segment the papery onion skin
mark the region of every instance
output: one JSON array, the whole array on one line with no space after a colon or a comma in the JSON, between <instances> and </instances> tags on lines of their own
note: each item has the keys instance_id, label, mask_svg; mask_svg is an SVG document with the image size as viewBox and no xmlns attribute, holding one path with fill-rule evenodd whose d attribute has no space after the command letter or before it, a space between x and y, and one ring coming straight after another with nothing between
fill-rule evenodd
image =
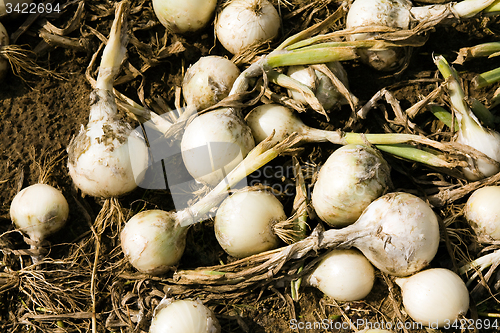
<instances>
[{"instance_id":1,"label":"papery onion skin","mask_svg":"<svg viewBox=\"0 0 500 333\"><path fill-rule=\"evenodd\" d=\"M223 201L218 210L215 219L214 228L216 237L219 243L226 253L237 258L242 258L276 248L280 243L279 239L273 231L273 227L276 222L287 220L282 204L273 194L263 191L242 191L235 193Z\"/></svg>"},{"instance_id":2,"label":"papery onion skin","mask_svg":"<svg viewBox=\"0 0 500 333\"><path fill-rule=\"evenodd\" d=\"M240 74L238 67L231 61L225 58L218 56L201 57L198 61L188 68L184 77L182 85L184 98L188 105L194 106L198 110L203 110L214 105L223 99L228 96L234 82Z\"/></svg>"},{"instance_id":3,"label":"papery onion skin","mask_svg":"<svg viewBox=\"0 0 500 333\"><path fill-rule=\"evenodd\" d=\"M207 112L195 118L186 128L182 138L181 144L182 156L187 170L196 181L211 186L215 186L237 165L244 159L250 150L254 148L255 144L250 128L246 124L232 109L224 108Z\"/></svg>"},{"instance_id":4,"label":"papery onion skin","mask_svg":"<svg viewBox=\"0 0 500 333\"><path fill-rule=\"evenodd\" d=\"M271 39L275 38L278 34L281 24L281 20L277 11L269 1L265 0L232 0L227 6L223 8L216 21L215 31L218 39L225 49L234 54L238 54L244 49L252 45Z\"/></svg>"},{"instance_id":5,"label":"papery onion skin","mask_svg":"<svg viewBox=\"0 0 500 333\"><path fill-rule=\"evenodd\" d=\"M486 186L476 190L472 194L468 199L464 208L464 215L476 234L480 239L498 241L500 240L500 186Z\"/></svg>"},{"instance_id":6,"label":"papery onion skin","mask_svg":"<svg viewBox=\"0 0 500 333\"><path fill-rule=\"evenodd\" d=\"M369 261L362 253L355 249L349 249L345 250L333 250L328 253L324 257L308 278L308 283L322 291L326 295L338 301L352 301L364 299L370 292L374 284L375 278L375 270Z\"/></svg>"},{"instance_id":7,"label":"papery onion skin","mask_svg":"<svg viewBox=\"0 0 500 333\"><path fill-rule=\"evenodd\" d=\"M10 208L10 215L13 222L20 231L28 235L31 240L35 242L41 242L47 236L56 232L64 226L69 216L69 207L65 198L61 192L50 185L44 184L35 184L21 190L13 199Z\"/></svg>"},{"instance_id":8,"label":"papery onion skin","mask_svg":"<svg viewBox=\"0 0 500 333\"><path fill-rule=\"evenodd\" d=\"M105 198L116 197L130 192L135 189L143 176L143 171L147 169L148 159L148 149L144 140L138 133L132 130L131 126L118 118L116 106L112 92L102 89L97 89L91 92L91 110L88 124L80 130L79 134L68 144L68 165L69 173L75 184L84 193L92 196Z\"/></svg>"},{"instance_id":9,"label":"papery onion skin","mask_svg":"<svg viewBox=\"0 0 500 333\"><path fill-rule=\"evenodd\" d=\"M193 300L188 299L184 300L163 299L155 310L149 331L149 333L220 333L221 329L220 325L213 312L202 303L199 299Z\"/></svg>"},{"instance_id":10,"label":"papery onion skin","mask_svg":"<svg viewBox=\"0 0 500 333\"><path fill-rule=\"evenodd\" d=\"M0 55L0 81L4 79L9 69L9 63L7 59ZM0 22L0 49L5 46L9 45L9 37L6 29Z\"/></svg>"},{"instance_id":11,"label":"papery onion skin","mask_svg":"<svg viewBox=\"0 0 500 333\"><path fill-rule=\"evenodd\" d=\"M159 275L165 273L180 261L185 248L187 228L178 226L176 220L174 213L160 210L147 210L134 215L125 225L120 234L121 245L123 252L130 263L139 271L146 274Z\"/></svg>"},{"instance_id":12,"label":"papery onion skin","mask_svg":"<svg viewBox=\"0 0 500 333\"><path fill-rule=\"evenodd\" d=\"M346 145L336 150L327 160L320 170L312 194L312 204L319 218L333 227L343 227L355 222L372 201L384 194L392 185L390 174L390 167L379 152L370 147L362 145Z\"/></svg>"},{"instance_id":13,"label":"papery onion skin","mask_svg":"<svg viewBox=\"0 0 500 333\"><path fill-rule=\"evenodd\" d=\"M207 25L213 17L217 2L216 0L153 0L153 8L157 17L161 24L174 33L178 33L195 32L201 29Z\"/></svg>"},{"instance_id":14,"label":"papery onion skin","mask_svg":"<svg viewBox=\"0 0 500 333\"><path fill-rule=\"evenodd\" d=\"M315 70L308 66L290 66L288 69L287 75L303 84L307 86L315 93L316 97L325 110L331 110L335 105L347 103L344 97L337 89L328 76L317 70ZM325 64L336 77L346 86L348 86L347 74L339 62L331 62L326 64ZM288 89L289 96L295 100L307 106L307 102L299 91L292 89Z\"/></svg>"},{"instance_id":15,"label":"papery onion skin","mask_svg":"<svg viewBox=\"0 0 500 333\"><path fill-rule=\"evenodd\" d=\"M465 315L468 310L469 304L469 293L465 284L459 276L450 270L442 268L431 268L415 274L407 278L397 279L396 282L401 288L404 307L409 316L416 322L422 323L425 326L435 328L442 327L448 323L452 323L462 315Z\"/></svg>"},{"instance_id":16,"label":"papery onion skin","mask_svg":"<svg viewBox=\"0 0 500 333\"><path fill-rule=\"evenodd\" d=\"M371 203L355 223L338 231L350 232L352 228L356 232L353 246L359 249L370 261L375 267L388 274L396 276L407 276L419 271L428 265L437 253L440 238L439 225L435 214L428 204L418 197L408 193L401 192L387 193ZM356 234L368 232L370 240L365 237L360 237Z\"/></svg>"}]
</instances>

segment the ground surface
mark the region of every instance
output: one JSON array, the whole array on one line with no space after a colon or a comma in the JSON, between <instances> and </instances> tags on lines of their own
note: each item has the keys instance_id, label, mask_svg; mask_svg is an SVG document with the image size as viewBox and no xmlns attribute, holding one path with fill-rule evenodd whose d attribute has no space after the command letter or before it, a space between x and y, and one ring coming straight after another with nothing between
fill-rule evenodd
<instances>
[{"instance_id":1,"label":"ground surface","mask_svg":"<svg viewBox=\"0 0 500 333\"><path fill-rule=\"evenodd\" d=\"M298 302L291 301L289 286L273 285L227 294L197 286L177 288L169 276L155 278L139 275L124 261L116 235L117 225L110 227L101 238L100 258L96 267L94 262L95 242L89 222L97 216L103 201L88 197L83 198L73 186L67 172L65 149L71 139L88 120L90 84L85 76L85 71L99 43L92 28L107 36L113 16L110 3L103 1L87 1L81 28L71 33L68 37L85 38L89 42L87 51L77 51L62 47L50 48L48 53L39 56L39 64L63 75L64 79L36 76L21 72L22 79L10 72L2 82L0 92L0 246L2 252L0 284L0 332L87 332L91 330L93 303L98 314L96 319L98 332L146 332L154 307L164 295L200 297L213 309L220 321L224 332L297 332L292 320L305 324L329 320L334 329L304 329L299 332L346 332L347 319L354 323L364 320L374 323L399 319L411 323L409 318L400 313L400 296L397 287L390 289L390 280L378 272L375 289L364 301L337 303L312 288L302 288ZM345 63L352 92L364 103L382 88L387 87L406 109L435 89L435 69L431 54L444 54L451 62L461 47L497 40L500 28L495 19L478 19L467 22L440 27L431 33L425 46L415 49L408 68L399 76L376 72L355 61ZM48 182L62 190L70 205L70 216L67 228L48 238L52 245L49 259L36 270L30 266L30 257L17 251L27 248L20 234L15 231L9 217L10 202L19 189L37 182L44 156L49 157L59 156ZM144 94L147 100L160 96L173 108L175 85L179 85L183 70L201 56L211 54L228 55L214 40L211 26L200 34L195 36L168 36L165 46L182 43L183 49L152 62L155 67L144 71ZM178 269L190 269L231 261L218 245L209 222L195 226L188 233L187 249ZM152 14L150 2L136 1L133 12L135 38L150 45L152 54L157 56L164 30ZM172 209L168 191L156 191L139 189L119 200L126 213L131 214L145 208ZM469 82L475 74L496 67L495 59L479 59L457 67L464 79L468 94L488 105L496 86L475 90ZM334 0L323 7L307 7L308 1L302 1L301 5L294 7L282 5L283 15L290 15L291 9L303 9L284 21L284 33L296 32L309 14L314 22L337 8ZM394 164L393 177L395 188L422 194L423 183L417 183L418 176L427 173L409 163L391 160ZM349 107L343 107L328 124L321 116L309 112L305 122L330 129L342 126L350 114ZM305 148L302 160L321 163L333 147L324 144ZM482 293L468 318L477 318L477 312L499 313L498 303L486 300L489 296ZM34 48L41 40L37 34L39 20L19 39L17 44L26 44ZM141 81L137 79L116 87L137 101ZM377 121L383 121L383 113L377 108L359 129L380 128ZM444 245L432 265L450 267L451 263ZM134 45L130 52L130 62L139 68L145 63ZM68 7L66 15L51 22L62 27L76 9L74 5ZM4 22L11 33L24 22L23 18ZM293 197L282 195L285 208L290 209ZM415 120L421 124L430 124L431 117L424 116ZM289 158L280 158L273 166L290 164ZM449 210L443 208L437 211L445 219ZM91 292L92 276L95 281L95 292ZM424 330L398 330L418 333Z\"/></svg>"}]
</instances>

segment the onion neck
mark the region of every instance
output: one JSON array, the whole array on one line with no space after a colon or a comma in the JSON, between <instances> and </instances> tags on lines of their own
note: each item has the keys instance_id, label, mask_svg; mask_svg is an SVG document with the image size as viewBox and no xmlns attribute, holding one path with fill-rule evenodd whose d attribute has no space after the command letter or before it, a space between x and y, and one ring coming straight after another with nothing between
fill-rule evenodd
<instances>
[{"instance_id":1,"label":"onion neck","mask_svg":"<svg viewBox=\"0 0 500 333\"><path fill-rule=\"evenodd\" d=\"M440 4L424 6L418 6L410 8L410 12L414 19L419 22L430 20L439 20L449 18L468 18L473 17L499 0L467 0L448 4Z\"/></svg>"}]
</instances>

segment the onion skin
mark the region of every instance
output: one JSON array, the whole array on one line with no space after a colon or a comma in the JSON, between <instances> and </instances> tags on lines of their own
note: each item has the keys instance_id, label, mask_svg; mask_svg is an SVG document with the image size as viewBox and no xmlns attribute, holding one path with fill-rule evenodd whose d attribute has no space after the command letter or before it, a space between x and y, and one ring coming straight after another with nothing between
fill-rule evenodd
<instances>
[{"instance_id":1,"label":"onion skin","mask_svg":"<svg viewBox=\"0 0 500 333\"><path fill-rule=\"evenodd\" d=\"M413 320L431 328L443 327L447 323L452 323L467 312L469 305L469 293L465 284L458 275L448 269L438 268L425 270L407 278L397 279L396 283L401 287L403 302L406 311Z\"/></svg>"},{"instance_id":2,"label":"onion skin","mask_svg":"<svg viewBox=\"0 0 500 333\"><path fill-rule=\"evenodd\" d=\"M255 143L250 129L242 119L232 109L224 108L207 112L195 118L186 128L182 138L181 144L182 156L187 170L196 181L211 186L216 186L225 176L245 158L249 151L255 147ZM210 145L210 154L205 152Z\"/></svg>"},{"instance_id":3,"label":"onion skin","mask_svg":"<svg viewBox=\"0 0 500 333\"><path fill-rule=\"evenodd\" d=\"M149 333L221 333L221 328L217 319L211 310L206 307L199 299L195 300L177 300L163 299L155 310L149 331Z\"/></svg>"},{"instance_id":4,"label":"onion skin","mask_svg":"<svg viewBox=\"0 0 500 333\"><path fill-rule=\"evenodd\" d=\"M180 33L195 32L205 27L212 18L218 1L214 0L153 0L153 8L157 17L162 25L174 33Z\"/></svg>"},{"instance_id":5,"label":"onion skin","mask_svg":"<svg viewBox=\"0 0 500 333\"><path fill-rule=\"evenodd\" d=\"M243 191L235 193L223 201L218 210L215 219L214 228L216 237L219 243L226 253L237 258L242 258L276 248L280 243L279 239L273 231L273 227L275 223L286 220L286 216L281 203L273 194L263 191Z\"/></svg>"},{"instance_id":6,"label":"onion skin","mask_svg":"<svg viewBox=\"0 0 500 333\"><path fill-rule=\"evenodd\" d=\"M364 299L370 292L373 286L375 279L375 271L373 267L366 257L360 251L353 249L348 249L344 250L333 250L328 253L308 278L308 283L322 291L326 295L338 301L352 301Z\"/></svg>"},{"instance_id":7,"label":"onion skin","mask_svg":"<svg viewBox=\"0 0 500 333\"><path fill-rule=\"evenodd\" d=\"M467 201L464 209L464 215L476 234L481 240L492 241L500 241L500 186L486 186L473 192Z\"/></svg>"},{"instance_id":8,"label":"onion skin","mask_svg":"<svg viewBox=\"0 0 500 333\"><path fill-rule=\"evenodd\" d=\"M180 261L185 248L187 228L178 226L176 222L175 214L171 212L167 212L160 210L148 210L134 215L125 225L120 235L121 245L123 252L130 263L139 271L146 274L159 275L166 272Z\"/></svg>"},{"instance_id":9,"label":"onion skin","mask_svg":"<svg viewBox=\"0 0 500 333\"><path fill-rule=\"evenodd\" d=\"M23 233L27 234L32 241L38 243L45 239L48 235L55 233L63 227L67 220L69 215L69 207L67 201L60 191L49 185L45 184L35 184L21 190L13 199L10 208L10 215L13 222Z\"/></svg>"},{"instance_id":10,"label":"onion skin","mask_svg":"<svg viewBox=\"0 0 500 333\"><path fill-rule=\"evenodd\" d=\"M7 59L0 55L0 81L4 79L9 69L9 63ZM4 26L0 23L0 49L5 46L9 45L9 37L7 31Z\"/></svg>"},{"instance_id":11,"label":"onion skin","mask_svg":"<svg viewBox=\"0 0 500 333\"><path fill-rule=\"evenodd\" d=\"M229 95L231 89L236 78L240 75L240 71L236 65L231 61L225 58L217 56L207 56L201 58L194 64L188 68L184 77L182 85L184 98L188 105L194 106L198 110L203 110L214 105Z\"/></svg>"},{"instance_id":12,"label":"onion skin","mask_svg":"<svg viewBox=\"0 0 500 333\"><path fill-rule=\"evenodd\" d=\"M390 174L390 167L378 151L370 147L362 145L346 145L336 150L327 160L320 170L312 194L312 204L319 218L333 227L343 227L353 223L358 219L370 203L385 193L392 185Z\"/></svg>"},{"instance_id":13,"label":"onion skin","mask_svg":"<svg viewBox=\"0 0 500 333\"><path fill-rule=\"evenodd\" d=\"M249 46L275 38L278 34L281 24L281 20L277 11L269 1L265 0L231 0L228 4L221 12L216 21L215 31L218 39L225 49L233 54L237 54Z\"/></svg>"}]
</instances>

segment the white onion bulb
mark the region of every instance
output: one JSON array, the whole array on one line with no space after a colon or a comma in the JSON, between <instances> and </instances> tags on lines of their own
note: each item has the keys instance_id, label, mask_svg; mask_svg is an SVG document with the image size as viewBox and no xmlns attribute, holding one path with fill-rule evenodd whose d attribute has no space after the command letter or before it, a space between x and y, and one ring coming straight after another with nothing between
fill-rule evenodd
<instances>
[{"instance_id":1,"label":"white onion bulb","mask_svg":"<svg viewBox=\"0 0 500 333\"><path fill-rule=\"evenodd\" d=\"M255 144L250 128L246 124L236 113L233 109L226 108L222 108L205 113L195 118L186 128L181 141L181 147L183 160L187 170L196 181L205 184L212 186L216 185L237 165L243 160L250 150L254 148Z\"/></svg>"},{"instance_id":2,"label":"white onion bulb","mask_svg":"<svg viewBox=\"0 0 500 333\"><path fill-rule=\"evenodd\" d=\"M122 250L129 262L140 272L155 275L161 274L167 271L179 262L185 249L185 238L187 231L187 227L181 227L177 225L174 213L157 210L147 210L139 213L133 216L125 225L120 235L121 244Z\"/></svg>"},{"instance_id":3,"label":"white onion bulb","mask_svg":"<svg viewBox=\"0 0 500 333\"><path fill-rule=\"evenodd\" d=\"M467 220L475 232L479 237L499 241L500 239L500 186L485 186L485 187L475 190L466 202L464 214Z\"/></svg>"},{"instance_id":4,"label":"white onion bulb","mask_svg":"<svg viewBox=\"0 0 500 333\"><path fill-rule=\"evenodd\" d=\"M163 299L155 310L149 331L149 333L220 333L221 328L217 319L211 310L204 305L199 299L195 300L181 300Z\"/></svg>"},{"instance_id":5,"label":"white onion bulb","mask_svg":"<svg viewBox=\"0 0 500 333\"><path fill-rule=\"evenodd\" d=\"M316 97L326 111L327 110L332 109L336 104L345 104L345 99L332 82L325 74L308 66L290 66L288 69L287 75L310 88L314 92ZM344 85L348 86L347 74L339 62L332 62L326 64L330 70ZM303 104L307 105L307 102L301 93L293 89L288 89L289 96Z\"/></svg>"},{"instance_id":6,"label":"white onion bulb","mask_svg":"<svg viewBox=\"0 0 500 333\"><path fill-rule=\"evenodd\" d=\"M133 131L129 124L121 120L117 113L117 107L113 93L113 83L126 53L126 29L123 17L123 3L120 3L110 34L109 40L104 50L95 89L91 93L89 123L84 127L82 126L78 135L72 139L68 146L68 165L69 173L74 183L83 193L97 197L109 198L123 195L135 189L143 176L148 164L148 151L145 141L137 131Z\"/></svg>"},{"instance_id":7,"label":"white onion bulb","mask_svg":"<svg viewBox=\"0 0 500 333\"><path fill-rule=\"evenodd\" d=\"M370 204L355 223L344 228L327 230L324 234L325 241L329 244L342 244L344 248L349 247L354 247L360 250L375 267L388 274L399 276L405 276L415 273L428 265L437 252L440 238L439 227L436 215L427 203L412 194L401 192L387 194L377 199Z\"/></svg>"},{"instance_id":8,"label":"white onion bulb","mask_svg":"<svg viewBox=\"0 0 500 333\"><path fill-rule=\"evenodd\" d=\"M312 204L319 218L331 226L336 227L343 227L355 222L370 203L385 193L392 185L390 175L390 167L378 151L370 147L362 145L346 145L336 150L327 160L320 170L312 194Z\"/></svg>"},{"instance_id":9,"label":"white onion bulb","mask_svg":"<svg viewBox=\"0 0 500 333\"><path fill-rule=\"evenodd\" d=\"M6 29L0 22L0 49L4 47L5 46L9 45L9 37ZM8 71L9 67L9 62L7 59L0 55L0 82L5 77Z\"/></svg>"},{"instance_id":10,"label":"white onion bulb","mask_svg":"<svg viewBox=\"0 0 500 333\"><path fill-rule=\"evenodd\" d=\"M281 203L273 194L265 191L243 191L235 193L223 201L218 210L215 219L214 228L216 237L219 243L226 253L238 258L242 258L276 248L279 244L279 239L273 231L273 227L275 223L286 220L286 216Z\"/></svg>"},{"instance_id":11,"label":"white onion bulb","mask_svg":"<svg viewBox=\"0 0 500 333\"><path fill-rule=\"evenodd\" d=\"M33 242L38 243L42 241L49 235L54 233L62 228L66 222L69 214L69 207L65 198L61 192L50 185L44 184L36 184L25 188L15 195L10 207L10 213L11 219L18 229L29 237Z\"/></svg>"},{"instance_id":12,"label":"white onion bulb","mask_svg":"<svg viewBox=\"0 0 500 333\"><path fill-rule=\"evenodd\" d=\"M459 276L450 270L441 268L428 269L406 278L396 279L396 283L401 287L403 302L405 310L414 321L433 328L443 327L447 323L452 323L462 315L468 311L469 303L469 293L465 284Z\"/></svg>"},{"instance_id":13,"label":"white onion bulb","mask_svg":"<svg viewBox=\"0 0 500 333\"><path fill-rule=\"evenodd\" d=\"M353 3L347 15L346 22L346 28L353 28L367 26L385 26L394 28L407 29L410 24L410 10L412 5L410 1L406 0L356 0ZM402 54L405 51L401 48L377 51L365 50L359 50L358 54L363 62L378 70L386 71L394 69L400 65L403 59ZM351 35L351 40L363 40L371 38L377 35L373 33L365 33Z\"/></svg>"},{"instance_id":14,"label":"white onion bulb","mask_svg":"<svg viewBox=\"0 0 500 333\"><path fill-rule=\"evenodd\" d=\"M175 33L195 32L205 27L212 18L218 1L214 0L153 0L153 8L155 13L161 24L171 31Z\"/></svg>"},{"instance_id":15,"label":"white onion bulb","mask_svg":"<svg viewBox=\"0 0 500 333\"><path fill-rule=\"evenodd\" d=\"M223 8L216 21L215 29L217 37L220 42L227 50L233 54L237 54L244 49L252 45L271 39L275 38L278 34L281 22L278 12L270 2L266 0L232 0Z\"/></svg>"},{"instance_id":16,"label":"white onion bulb","mask_svg":"<svg viewBox=\"0 0 500 333\"><path fill-rule=\"evenodd\" d=\"M189 106L193 106L199 111L214 105L223 99L228 96L235 80L240 75L240 71L236 65L231 61L225 58L218 56L207 56L201 58L194 64L188 68L184 77L182 85L184 98Z\"/></svg>"},{"instance_id":17,"label":"white onion bulb","mask_svg":"<svg viewBox=\"0 0 500 333\"><path fill-rule=\"evenodd\" d=\"M373 267L366 257L360 251L353 249L345 250L333 250L326 254L319 264L308 277L308 281L309 285L316 287L329 297L339 301L352 301L364 299L370 292L373 286L375 279L375 271Z\"/></svg>"}]
</instances>

